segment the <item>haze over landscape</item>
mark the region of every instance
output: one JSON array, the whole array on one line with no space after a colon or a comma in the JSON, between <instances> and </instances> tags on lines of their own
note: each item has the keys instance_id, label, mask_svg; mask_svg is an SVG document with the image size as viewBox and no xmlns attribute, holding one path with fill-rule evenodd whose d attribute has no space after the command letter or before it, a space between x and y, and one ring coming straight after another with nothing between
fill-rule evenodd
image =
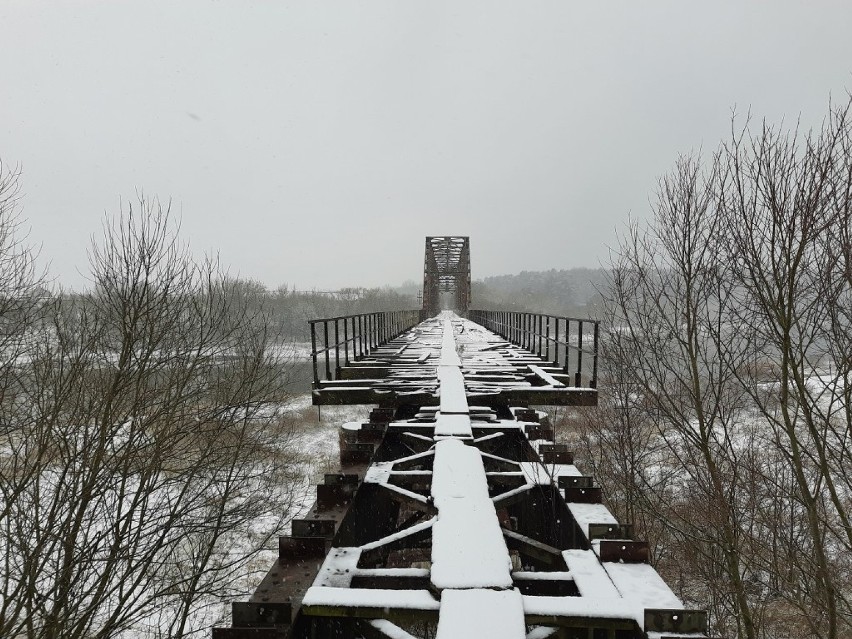
<instances>
[{"instance_id":1,"label":"haze over landscape","mask_svg":"<svg viewBox=\"0 0 852 639\"><path fill-rule=\"evenodd\" d=\"M0 0L0 639L460 639L614 638L849 639L852 634L852 13L850 2L621 0L604 3L375 0L368 2Z\"/></svg>"},{"instance_id":2,"label":"haze over landscape","mask_svg":"<svg viewBox=\"0 0 852 639\"><path fill-rule=\"evenodd\" d=\"M680 152L715 145L730 129L731 111L810 125L821 121L830 94L842 101L850 81L852 5L846 2L612 2L608 3L416 2L325 3L186 0L171 2L5 0L0 6L0 34L7 54L0 57L0 159L22 168L23 216L53 278L68 287L85 286L86 250L106 215L113 216L140 192L170 201L182 220L182 234L196 252L215 251L233 271L273 287L285 282L304 290L394 284L420 276L424 235L471 235L474 279L520 271L600 265L628 217L647 218L649 194Z\"/></svg>"}]
</instances>

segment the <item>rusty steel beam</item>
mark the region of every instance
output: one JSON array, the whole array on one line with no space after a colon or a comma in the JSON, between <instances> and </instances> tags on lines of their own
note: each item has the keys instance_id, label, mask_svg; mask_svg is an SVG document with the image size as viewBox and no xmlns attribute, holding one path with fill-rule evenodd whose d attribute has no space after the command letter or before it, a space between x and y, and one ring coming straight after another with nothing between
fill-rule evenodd
<instances>
[{"instance_id":1,"label":"rusty steel beam","mask_svg":"<svg viewBox=\"0 0 852 639\"><path fill-rule=\"evenodd\" d=\"M553 429L546 415L527 404L574 402L595 405L596 388L567 386L537 354L521 348L467 320L455 317L426 322L372 348L368 361L358 361L359 369L378 368L382 375L370 376L363 370L348 376L343 365L337 379L316 385L314 398L322 403L368 401L380 404L367 421L343 425L340 438L340 472L326 475L310 512L293 523L291 535L280 538L279 557L248 602L233 604L232 627L213 630L214 639L276 638L281 639L453 636L453 622L441 617L444 602L479 596L435 580L436 543L441 546L437 564L465 524L447 528L451 511L463 517L468 510L451 508L437 499L435 473L446 473L448 449L478 459L479 478L463 479L454 490L465 491L478 480L488 485L486 499L509 565L510 585L481 589L486 600L511 601L521 607L517 633L507 626L499 636L523 639L530 627L537 637L646 639L650 636L706 637L706 613L685 608L648 563L648 544L632 539L632 525L618 522L604 505L600 487L575 467L573 451L553 440ZM647 582L648 593L633 592ZM472 470L458 467L461 478ZM437 482L453 481L454 472Z\"/></svg>"}]
</instances>

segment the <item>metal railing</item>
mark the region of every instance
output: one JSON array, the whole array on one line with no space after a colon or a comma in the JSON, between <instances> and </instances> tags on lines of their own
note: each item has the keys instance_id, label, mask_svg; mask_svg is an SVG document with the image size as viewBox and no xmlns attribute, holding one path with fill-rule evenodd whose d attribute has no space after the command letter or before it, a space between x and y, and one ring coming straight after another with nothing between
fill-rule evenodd
<instances>
[{"instance_id":1,"label":"metal railing","mask_svg":"<svg viewBox=\"0 0 852 639\"><path fill-rule=\"evenodd\" d=\"M470 310L468 318L512 343L528 350L551 362L553 366L562 368L565 374L573 374L575 387L584 387L584 374L588 380L587 387L596 388L597 384L599 341L599 324L597 320L573 318L525 312ZM584 372L584 366L588 367L589 359L591 363L591 373Z\"/></svg>"},{"instance_id":2,"label":"metal railing","mask_svg":"<svg viewBox=\"0 0 852 639\"><path fill-rule=\"evenodd\" d=\"M334 380L339 378L341 366L348 366L352 361L361 359L368 355L376 348L384 344L420 322L420 311L416 310L379 312L309 320L311 338L314 385L318 385L321 379Z\"/></svg>"}]
</instances>

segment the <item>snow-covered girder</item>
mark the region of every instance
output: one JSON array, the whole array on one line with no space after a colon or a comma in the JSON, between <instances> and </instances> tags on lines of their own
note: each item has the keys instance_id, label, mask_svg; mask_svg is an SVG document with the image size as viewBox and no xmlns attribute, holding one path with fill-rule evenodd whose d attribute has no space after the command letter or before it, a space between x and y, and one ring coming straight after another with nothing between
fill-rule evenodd
<instances>
[{"instance_id":1,"label":"snow-covered girder","mask_svg":"<svg viewBox=\"0 0 852 639\"><path fill-rule=\"evenodd\" d=\"M373 410L369 420L341 426L341 473L326 475L311 513L293 522L291 535L281 539L279 558L248 603L234 604L233 627L214 630L213 639L391 638L398 639L485 637L500 639L588 638L647 639L706 637L706 613L688 609L649 564L648 544L631 539L632 526L618 522L603 503L600 488L577 468L568 446L556 442L547 416L523 399L533 397L585 396L585 404L595 404L597 390L592 377L548 356L540 335L516 330L547 321L525 318L518 324L506 314L491 319L508 327L504 336L449 312L374 345L358 368L382 370L382 374L348 376L342 365L336 378L314 388L321 404L335 393L372 392L382 406ZM556 329L548 346L573 341ZM527 349L512 343L526 339Z\"/></svg>"},{"instance_id":2,"label":"snow-covered girder","mask_svg":"<svg viewBox=\"0 0 852 639\"><path fill-rule=\"evenodd\" d=\"M432 319L416 324L411 314L391 313L312 320L314 380L313 401L316 405L371 404L389 408L404 406L436 406L445 414L459 413L452 402L488 407L539 405L589 406L597 404L598 322L537 314L471 310L471 320L459 325L469 332L459 337L464 346L451 360L442 360L443 326L440 319ZM439 392L443 378L463 378L463 387L454 395ZM368 327L366 335L360 333L362 326Z\"/></svg>"}]
</instances>

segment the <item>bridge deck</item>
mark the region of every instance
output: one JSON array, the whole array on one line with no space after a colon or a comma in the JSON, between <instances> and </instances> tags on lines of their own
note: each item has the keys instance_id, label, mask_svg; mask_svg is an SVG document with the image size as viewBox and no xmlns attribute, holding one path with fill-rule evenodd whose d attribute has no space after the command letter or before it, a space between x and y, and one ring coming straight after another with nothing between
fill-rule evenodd
<instances>
[{"instance_id":1,"label":"bridge deck","mask_svg":"<svg viewBox=\"0 0 852 639\"><path fill-rule=\"evenodd\" d=\"M353 385L332 381L315 389L315 402L352 401L371 393L385 407L374 410L369 422L346 424L341 432L341 474L326 476L326 484L317 487L317 503L307 516L293 522L292 536L282 538L279 559L248 603L234 604L233 627L213 630L215 639L339 637L423 637L423 632L441 639L484 636L501 639L604 637L615 639L706 636L706 614L687 609L648 563L648 544L630 539L631 526L620 524L601 502L600 489L574 465L572 453L556 442L545 414L526 407L529 397L548 398L555 404L594 404L596 390L570 387L561 370L475 324L452 315L442 315L398 336L350 368L370 370L371 375L349 372Z\"/></svg>"},{"instance_id":2,"label":"bridge deck","mask_svg":"<svg viewBox=\"0 0 852 639\"><path fill-rule=\"evenodd\" d=\"M485 406L526 405L561 405L588 406L597 404L597 390L588 385L574 386L572 376L542 356L514 344L474 322L453 316L454 336L444 331L446 317L427 320L386 343L373 349L368 356L338 368L335 380L320 380L315 385L313 400L315 404L375 404L388 407L415 404L422 406L440 405L444 402L439 391L441 375L461 375L464 380L463 394L471 404ZM458 346L451 359L454 371L442 370L450 360L444 360L445 334Z\"/></svg>"}]
</instances>

